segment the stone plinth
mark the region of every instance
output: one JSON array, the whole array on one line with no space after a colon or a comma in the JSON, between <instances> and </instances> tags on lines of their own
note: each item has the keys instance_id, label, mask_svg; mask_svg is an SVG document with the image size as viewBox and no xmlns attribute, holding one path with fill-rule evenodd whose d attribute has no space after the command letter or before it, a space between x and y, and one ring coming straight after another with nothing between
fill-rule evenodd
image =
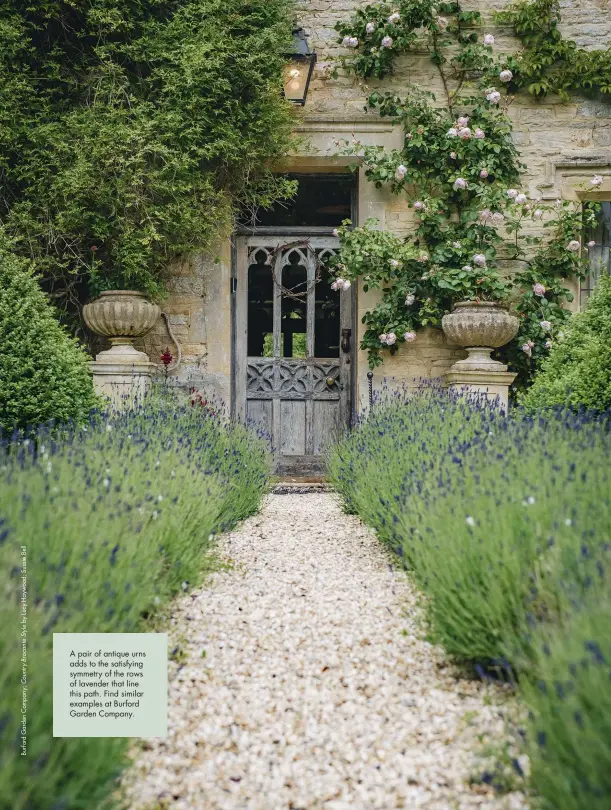
<instances>
[{"instance_id":1,"label":"stone plinth","mask_svg":"<svg viewBox=\"0 0 611 810\"><path fill-rule=\"evenodd\" d=\"M443 376L444 384L451 390L476 397L485 397L492 401L496 401L499 407L507 413L508 407L508 391L516 376L515 373L507 371L505 366L499 364L501 370L492 371L486 370L455 370L456 366Z\"/></svg>"},{"instance_id":2,"label":"stone plinth","mask_svg":"<svg viewBox=\"0 0 611 810\"><path fill-rule=\"evenodd\" d=\"M123 409L132 407L142 401L149 387L151 378L156 372L156 367L154 363L150 362L145 354L136 350L132 346L120 345L109 350L98 354L95 361L89 365L93 375L93 382L96 393L110 400L113 407L117 409Z\"/></svg>"}]
</instances>

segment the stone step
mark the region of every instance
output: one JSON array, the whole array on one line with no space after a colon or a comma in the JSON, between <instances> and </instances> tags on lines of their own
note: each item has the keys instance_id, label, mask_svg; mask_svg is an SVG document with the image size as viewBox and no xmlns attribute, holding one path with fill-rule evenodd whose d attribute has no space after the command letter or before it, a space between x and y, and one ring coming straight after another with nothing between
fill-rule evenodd
<instances>
[{"instance_id":1,"label":"stone step","mask_svg":"<svg viewBox=\"0 0 611 810\"><path fill-rule=\"evenodd\" d=\"M276 482L272 487L271 494L307 494L329 492L333 491L332 485L321 479L306 478L302 480L295 478L288 480Z\"/></svg>"}]
</instances>

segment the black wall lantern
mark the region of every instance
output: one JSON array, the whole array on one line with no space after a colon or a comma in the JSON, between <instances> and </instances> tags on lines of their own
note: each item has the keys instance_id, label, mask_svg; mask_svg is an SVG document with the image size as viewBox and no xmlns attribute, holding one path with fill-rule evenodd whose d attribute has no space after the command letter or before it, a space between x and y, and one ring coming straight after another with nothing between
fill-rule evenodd
<instances>
[{"instance_id":1,"label":"black wall lantern","mask_svg":"<svg viewBox=\"0 0 611 810\"><path fill-rule=\"evenodd\" d=\"M305 32L301 27L293 30L293 52L287 55L288 62L284 69L284 95L286 99L294 103L304 105L306 101L310 80L317 57L315 52L310 52L307 41Z\"/></svg>"}]
</instances>

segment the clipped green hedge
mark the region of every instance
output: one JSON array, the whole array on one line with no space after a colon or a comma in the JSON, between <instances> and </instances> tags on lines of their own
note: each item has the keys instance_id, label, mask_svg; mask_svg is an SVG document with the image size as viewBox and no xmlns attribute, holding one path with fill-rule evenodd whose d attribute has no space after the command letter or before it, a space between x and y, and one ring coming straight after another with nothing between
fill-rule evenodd
<instances>
[{"instance_id":1,"label":"clipped green hedge","mask_svg":"<svg viewBox=\"0 0 611 810\"><path fill-rule=\"evenodd\" d=\"M581 406L603 411L611 407L611 276L603 275L582 312L575 314L567 323L564 336L554 344L548 358L543 362L541 370L537 375L531 388L526 391L520 402L527 408L539 408L558 405Z\"/></svg>"},{"instance_id":2,"label":"clipped green hedge","mask_svg":"<svg viewBox=\"0 0 611 810\"><path fill-rule=\"evenodd\" d=\"M42 423L52 419L63 423L71 419L83 420L97 403L88 366L89 356L66 332L58 323L54 311L27 262L13 255L4 245L0 245L0 429L6 431Z\"/></svg>"},{"instance_id":3,"label":"clipped green hedge","mask_svg":"<svg viewBox=\"0 0 611 810\"><path fill-rule=\"evenodd\" d=\"M212 563L213 536L256 510L268 483L269 459L265 443L241 425L226 424L197 407L178 408L170 403L151 402L142 410L92 420L84 426L73 426L58 439L58 431L41 430L37 435L0 450L0 622L4 630L0 636L0 810L95 810L109 796L126 761L127 738L52 738L52 644L54 632L140 632L157 628L172 595L198 586ZM28 744L25 758L20 750L21 652L19 613L21 592L21 546L26 546L28 567Z\"/></svg>"}]
</instances>

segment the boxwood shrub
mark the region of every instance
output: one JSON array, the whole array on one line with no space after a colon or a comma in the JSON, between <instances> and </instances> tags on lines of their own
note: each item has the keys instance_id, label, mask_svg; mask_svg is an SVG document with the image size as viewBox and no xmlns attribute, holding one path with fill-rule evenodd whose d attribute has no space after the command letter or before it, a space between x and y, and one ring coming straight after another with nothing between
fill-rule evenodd
<instances>
[{"instance_id":1,"label":"boxwood shrub","mask_svg":"<svg viewBox=\"0 0 611 810\"><path fill-rule=\"evenodd\" d=\"M59 323L29 264L11 253L4 244L0 243L0 380L0 428L7 431L52 420L63 422L73 419L82 421L96 404L88 362L91 358L67 333Z\"/></svg>"},{"instance_id":2,"label":"boxwood shrub","mask_svg":"<svg viewBox=\"0 0 611 810\"><path fill-rule=\"evenodd\" d=\"M529 408L536 408L565 405L603 410L611 408L611 276L603 275L582 312L575 314L567 323L564 336L554 344L549 356L544 362L531 387L523 395L522 404Z\"/></svg>"}]
</instances>

